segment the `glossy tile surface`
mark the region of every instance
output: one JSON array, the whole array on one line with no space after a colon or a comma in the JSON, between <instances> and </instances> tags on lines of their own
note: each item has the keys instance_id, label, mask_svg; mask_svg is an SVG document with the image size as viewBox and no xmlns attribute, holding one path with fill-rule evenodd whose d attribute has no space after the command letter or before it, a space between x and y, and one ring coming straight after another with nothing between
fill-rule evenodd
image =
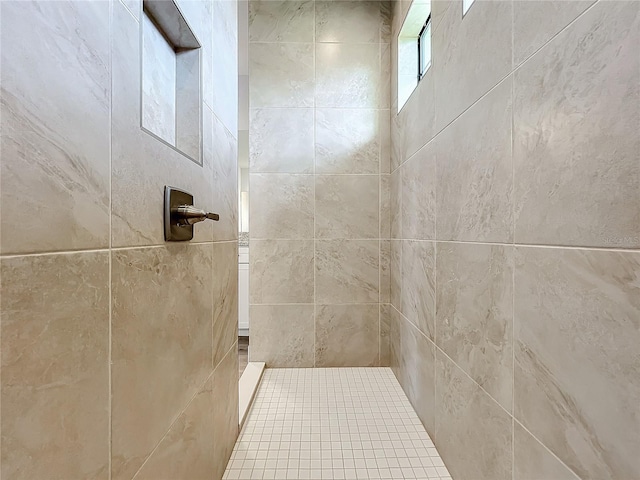
<instances>
[{"instance_id":1,"label":"glossy tile surface","mask_svg":"<svg viewBox=\"0 0 640 480\"><path fill-rule=\"evenodd\" d=\"M284 303L312 303L314 299L314 240L251 240L250 253L250 277L252 287L250 291L250 303L255 304Z\"/></svg>"},{"instance_id":2,"label":"glossy tile surface","mask_svg":"<svg viewBox=\"0 0 640 480\"><path fill-rule=\"evenodd\" d=\"M379 238L379 175L317 175L315 181L315 238L355 238L359 239L372 238Z\"/></svg>"},{"instance_id":3,"label":"glossy tile surface","mask_svg":"<svg viewBox=\"0 0 640 480\"><path fill-rule=\"evenodd\" d=\"M379 240L341 240L315 240L315 297L318 304L353 303L377 303L379 299Z\"/></svg>"},{"instance_id":4,"label":"glossy tile surface","mask_svg":"<svg viewBox=\"0 0 640 480\"><path fill-rule=\"evenodd\" d=\"M436 152L432 144L424 147L409 159L401 168L401 209L402 237L407 239L426 240L434 240L436 235L435 229L436 225Z\"/></svg>"},{"instance_id":5,"label":"glossy tile surface","mask_svg":"<svg viewBox=\"0 0 640 480\"><path fill-rule=\"evenodd\" d=\"M269 107L314 107L314 51L313 44L301 43L252 43L250 50L250 96L252 108Z\"/></svg>"},{"instance_id":6,"label":"glossy tile surface","mask_svg":"<svg viewBox=\"0 0 640 480\"><path fill-rule=\"evenodd\" d=\"M640 288L638 284L640 257L639 253L535 248L517 248L515 287L515 415L525 426L579 476L589 478L633 478L640 475L640 461L636 453L640 447L640 419L636 408L640 399L640 377L637 346L640 341Z\"/></svg>"},{"instance_id":7,"label":"glossy tile surface","mask_svg":"<svg viewBox=\"0 0 640 480\"><path fill-rule=\"evenodd\" d=\"M252 341L249 361L264 361L268 368L284 368L294 366L298 368L314 367L314 305L310 305L251 305L250 310Z\"/></svg>"},{"instance_id":8,"label":"glossy tile surface","mask_svg":"<svg viewBox=\"0 0 640 480\"><path fill-rule=\"evenodd\" d=\"M109 335L109 260L106 252L5 258L1 260L2 292L1 319L2 347L1 417L2 425L1 470L3 478L85 478L108 479L109 449L109 391L108 387Z\"/></svg>"},{"instance_id":9,"label":"glossy tile surface","mask_svg":"<svg viewBox=\"0 0 640 480\"><path fill-rule=\"evenodd\" d=\"M315 362L315 367L368 366L377 366L379 362L379 307L376 303L369 305L323 305L316 307Z\"/></svg>"},{"instance_id":10,"label":"glossy tile surface","mask_svg":"<svg viewBox=\"0 0 640 480\"><path fill-rule=\"evenodd\" d=\"M2 229L0 251L4 254L103 248L109 245L109 120L110 98L109 35L109 2L71 2L57 5L49 2L2 2L2 66L0 99L2 111L1 177ZM23 221L20 216L29 211L30 221ZM78 112L83 112L82 122L77 122Z\"/></svg>"},{"instance_id":11,"label":"glossy tile surface","mask_svg":"<svg viewBox=\"0 0 640 480\"><path fill-rule=\"evenodd\" d=\"M381 39L383 22L381 22L383 1L342 1L338 2L328 1L315 1L315 17L316 21L315 32L317 42L346 43L379 43Z\"/></svg>"},{"instance_id":12,"label":"glossy tile surface","mask_svg":"<svg viewBox=\"0 0 640 480\"><path fill-rule=\"evenodd\" d=\"M435 265L436 255L434 242L426 241L402 240L401 273L402 279L401 302L401 312L428 337L433 340L435 333L435 286L436 280L435 273Z\"/></svg>"},{"instance_id":13,"label":"glossy tile surface","mask_svg":"<svg viewBox=\"0 0 640 480\"><path fill-rule=\"evenodd\" d=\"M604 2L592 8L541 50L514 75L514 143L516 240L521 243L636 248L640 246L640 138L637 127L640 123L640 60L637 53L640 42L640 5L636 2Z\"/></svg>"},{"instance_id":14,"label":"glossy tile surface","mask_svg":"<svg viewBox=\"0 0 640 480\"><path fill-rule=\"evenodd\" d=\"M113 478L131 479L166 432L181 409L203 384L211 370L212 350L212 251L210 245L170 245L172 246L115 251L112 261L112 432ZM140 298L154 298L153 303L141 302Z\"/></svg>"},{"instance_id":15,"label":"glossy tile surface","mask_svg":"<svg viewBox=\"0 0 640 480\"><path fill-rule=\"evenodd\" d=\"M314 42L314 1L268 0L249 1L249 41L254 42Z\"/></svg>"},{"instance_id":16,"label":"glossy tile surface","mask_svg":"<svg viewBox=\"0 0 640 480\"><path fill-rule=\"evenodd\" d=\"M557 480L578 480L578 477L519 424L516 422L514 433L514 480L542 480L547 478Z\"/></svg>"},{"instance_id":17,"label":"glossy tile surface","mask_svg":"<svg viewBox=\"0 0 640 480\"><path fill-rule=\"evenodd\" d=\"M284 174L250 174L250 217L251 221L250 234L252 238L286 239L305 238L309 239L314 237L314 177L310 175Z\"/></svg>"},{"instance_id":18,"label":"glossy tile surface","mask_svg":"<svg viewBox=\"0 0 640 480\"><path fill-rule=\"evenodd\" d=\"M213 302L213 339L212 369L217 367L237 339L238 320L238 248L236 242L227 242L223 243L213 243L212 264L215 273L212 280Z\"/></svg>"},{"instance_id":19,"label":"glossy tile surface","mask_svg":"<svg viewBox=\"0 0 640 480\"><path fill-rule=\"evenodd\" d=\"M474 480L481 478L500 480L508 480L512 478L512 420L510 415L506 412L443 354L437 350L436 357L436 424L435 435L442 458L447 464L453 478ZM465 456L460 455L461 450L467 452Z\"/></svg>"},{"instance_id":20,"label":"glossy tile surface","mask_svg":"<svg viewBox=\"0 0 640 480\"><path fill-rule=\"evenodd\" d=\"M513 214L512 209L513 191L511 145L511 79L507 79L458 119L436 139L437 183L436 205L437 213L437 235L439 240L483 241L510 243L513 239ZM448 148L455 144L457 148Z\"/></svg>"},{"instance_id":21,"label":"glossy tile surface","mask_svg":"<svg viewBox=\"0 0 640 480\"><path fill-rule=\"evenodd\" d=\"M254 478L291 479L337 478L344 479L451 479L431 440L389 368L333 368L329 369L267 369L257 393L255 401L227 468L223 479L250 479Z\"/></svg>"},{"instance_id":22,"label":"glossy tile surface","mask_svg":"<svg viewBox=\"0 0 640 480\"><path fill-rule=\"evenodd\" d=\"M508 411L512 411L513 377L513 251L512 247L443 242L437 244L436 291L437 314L436 319L436 344L454 361Z\"/></svg>"}]
</instances>

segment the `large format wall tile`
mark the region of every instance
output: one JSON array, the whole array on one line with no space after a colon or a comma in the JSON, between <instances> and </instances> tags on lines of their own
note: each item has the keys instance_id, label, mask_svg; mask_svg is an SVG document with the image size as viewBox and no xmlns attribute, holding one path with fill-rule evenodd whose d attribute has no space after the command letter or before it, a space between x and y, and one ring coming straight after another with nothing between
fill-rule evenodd
<instances>
[{"instance_id":1,"label":"large format wall tile","mask_svg":"<svg viewBox=\"0 0 640 480\"><path fill-rule=\"evenodd\" d=\"M56 3L48 2L2 2L2 66L0 99L2 111L1 125L2 131L1 158L2 254L103 248L109 245L109 122L110 108L109 3L105 1Z\"/></svg>"},{"instance_id":2,"label":"large format wall tile","mask_svg":"<svg viewBox=\"0 0 640 480\"><path fill-rule=\"evenodd\" d=\"M270 107L314 107L314 49L313 44L301 43L252 43L250 50L250 90L251 108Z\"/></svg>"},{"instance_id":3,"label":"large format wall tile","mask_svg":"<svg viewBox=\"0 0 640 480\"><path fill-rule=\"evenodd\" d=\"M316 94L315 99L317 107L331 107L386 108L382 99L380 67L380 49L378 44L316 43Z\"/></svg>"},{"instance_id":4,"label":"large format wall tile","mask_svg":"<svg viewBox=\"0 0 640 480\"><path fill-rule=\"evenodd\" d=\"M211 244L179 245L114 251L112 262L112 473L113 479L129 479L137 471L189 400L203 384L211 370L212 360L212 286L213 269ZM140 302L141 297L150 301Z\"/></svg>"},{"instance_id":5,"label":"large format wall tile","mask_svg":"<svg viewBox=\"0 0 640 480\"><path fill-rule=\"evenodd\" d=\"M381 32L383 27L382 16L382 7L385 2L363 0L365 1L315 1L315 33L317 42L352 43L377 43L381 41Z\"/></svg>"},{"instance_id":6,"label":"large format wall tile","mask_svg":"<svg viewBox=\"0 0 640 480\"><path fill-rule=\"evenodd\" d=\"M328 108L326 109L316 109L315 142L315 153L316 173L329 173L378 174L380 166L380 136L381 122L379 117L386 111L381 111L369 109L346 109Z\"/></svg>"},{"instance_id":7,"label":"large format wall tile","mask_svg":"<svg viewBox=\"0 0 640 480\"><path fill-rule=\"evenodd\" d=\"M251 0L249 4L249 41L254 42L314 42L314 1L310 0L301 1L281 0Z\"/></svg>"},{"instance_id":8,"label":"large format wall tile","mask_svg":"<svg viewBox=\"0 0 640 480\"><path fill-rule=\"evenodd\" d=\"M402 186L401 191L402 198L401 203L401 213L402 239L435 240L436 215L435 211L436 201L436 161L433 143L424 147L406 162L401 167Z\"/></svg>"},{"instance_id":9,"label":"large format wall tile","mask_svg":"<svg viewBox=\"0 0 640 480\"><path fill-rule=\"evenodd\" d=\"M211 108L230 132L237 132L238 128L238 69L239 65L238 52L238 5L236 1L220 0L213 0L211 4L212 32L212 70L211 79L206 83L210 84L204 91L212 91L213 97Z\"/></svg>"},{"instance_id":10,"label":"large format wall tile","mask_svg":"<svg viewBox=\"0 0 640 480\"><path fill-rule=\"evenodd\" d=\"M301 368L314 366L314 305L251 305L250 310L252 341L251 339L250 361L265 362L269 368L280 368L292 367Z\"/></svg>"},{"instance_id":11,"label":"large format wall tile","mask_svg":"<svg viewBox=\"0 0 640 480\"><path fill-rule=\"evenodd\" d=\"M441 352L436 350L436 391L435 436L438 450L452 477L458 480L512 480L512 417L505 411Z\"/></svg>"},{"instance_id":12,"label":"large format wall tile","mask_svg":"<svg viewBox=\"0 0 640 480\"><path fill-rule=\"evenodd\" d=\"M379 240L316 240L315 245L316 250L315 267L316 302L320 304L361 303L379 303Z\"/></svg>"},{"instance_id":13,"label":"large format wall tile","mask_svg":"<svg viewBox=\"0 0 640 480\"><path fill-rule=\"evenodd\" d=\"M314 109L298 108L279 108L277 109L252 109L250 115L250 173L314 173Z\"/></svg>"},{"instance_id":14,"label":"large format wall tile","mask_svg":"<svg viewBox=\"0 0 640 480\"><path fill-rule=\"evenodd\" d=\"M559 35L519 69L514 75L514 138L516 241L521 243L640 248L640 136L637 129L640 123L640 57L637 53L640 46L640 2L603 2L595 6Z\"/></svg>"},{"instance_id":15,"label":"large format wall tile","mask_svg":"<svg viewBox=\"0 0 640 480\"><path fill-rule=\"evenodd\" d=\"M380 303L380 336L379 343L380 341L379 366L391 366L391 306L387 303Z\"/></svg>"},{"instance_id":16,"label":"large format wall tile","mask_svg":"<svg viewBox=\"0 0 640 480\"><path fill-rule=\"evenodd\" d=\"M390 242L390 264L389 268L390 272L390 303L395 306L396 309L401 310L402 300L402 244L403 244L402 240L396 240L392 239Z\"/></svg>"},{"instance_id":17,"label":"large format wall tile","mask_svg":"<svg viewBox=\"0 0 640 480\"><path fill-rule=\"evenodd\" d=\"M209 221L194 227L194 241L209 241L213 239L214 227L222 234L217 237L237 238L237 221L233 220L237 207L234 198L236 188L235 153L234 139L221 131L218 123L213 123L212 114L203 105L203 166L199 165L140 129L140 77L139 26L122 4L114 3L112 27L114 31L112 46L112 103L111 126L112 137L118 140L111 143L111 173L112 207L111 225L112 247L123 247L164 244L163 211L163 190L165 185L173 186L187 191L193 195L197 206L220 214L222 220L215 226ZM212 184L217 186L215 203ZM233 221L233 229L228 228ZM224 180L232 185L223 184Z\"/></svg>"},{"instance_id":18,"label":"large format wall tile","mask_svg":"<svg viewBox=\"0 0 640 480\"><path fill-rule=\"evenodd\" d=\"M238 239L238 141L234 134L227 129L215 114L212 114L205 109L205 117L204 128L207 129L212 125L208 122L209 118L213 124L211 140L209 140L209 131L205 132L204 138L205 142L204 149L206 162L204 175L208 174L207 169L210 160L213 173L212 185L208 188L212 191L212 199L208 205L201 203L204 199L194 198L195 205L201 208L208 208L220 215L219 222L206 222L212 225L199 224L195 228L196 232L206 233L206 228L212 227L213 241L230 240ZM198 238L194 231L194 239Z\"/></svg>"},{"instance_id":19,"label":"large format wall tile","mask_svg":"<svg viewBox=\"0 0 640 480\"><path fill-rule=\"evenodd\" d=\"M402 193L403 185L402 170L398 167L390 176L390 238L397 239L403 238L402 231L402 203L403 197Z\"/></svg>"},{"instance_id":20,"label":"large format wall tile","mask_svg":"<svg viewBox=\"0 0 640 480\"><path fill-rule=\"evenodd\" d=\"M315 357L316 367L336 367L377 366L379 362L379 304L369 305L317 305L315 332Z\"/></svg>"},{"instance_id":21,"label":"large format wall tile","mask_svg":"<svg viewBox=\"0 0 640 480\"><path fill-rule=\"evenodd\" d=\"M213 358L212 369L216 367L231 347L237 340L238 316L238 251L237 242L213 243L212 263L214 271L212 287L213 297Z\"/></svg>"},{"instance_id":22,"label":"large format wall tile","mask_svg":"<svg viewBox=\"0 0 640 480\"><path fill-rule=\"evenodd\" d=\"M380 260L380 303L390 303L390 297L391 289L390 285L391 281L391 274L390 269L391 265L391 240L384 239L380 239L380 254L379 252Z\"/></svg>"},{"instance_id":23,"label":"large format wall tile","mask_svg":"<svg viewBox=\"0 0 640 480\"><path fill-rule=\"evenodd\" d=\"M399 331L400 335L400 349L398 354L399 368L401 372L399 379L402 386L415 410L428 433L433 437L435 433L435 345L430 341L411 323L400 317Z\"/></svg>"},{"instance_id":24,"label":"large format wall tile","mask_svg":"<svg viewBox=\"0 0 640 480\"><path fill-rule=\"evenodd\" d=\"M514 20L513 41L513 47L514 67L520 64L557 34L593 4L597 0L567 0L563 1L549 0L519 0L513 2L513 16Z\"/></svg>"},{"instance_id":25,"label":"large format wall tile","mask_svg":"<svg viewBox=\"0 0 640 480\"><path fill-rule=\"evenodd\" d=\"M135 480L141 480L176 479L180 478L191 479L200 479L211 478L211 473L216 467L216 456L212 455L214 439L220 433L213 430L213 419L215 406L211 379L208 379L204 386L194 397L184 411L173 424L158 446L136 475Z\"/></svg>"},{"instance_id":26,"label":"large format wall tile","mask_svg":"<svg viewBox=\"0 0 640 480\"><path fill-rule=\"evenodd\" d=\"M107 252L5 258L1 261L2 293L1 315L2 365L1 404L2 444L1 467L2 477L15 479L82 478L108 479L109 445L109 391L108 387L109 317L109 261Z\"/></svg>"},{"instance_id":27,"label":"large format wall tile","mask_svg":"<svg viewBox=\"0 0 640 480\"><path fill-rule=\"evenodd\" d=\"M250 217L251 221L250 232L251 238L290 239L312 239L314 235L314 177L310 175L284 174L250 174Z\"/></svg>"},{"instance_id":28,"label":"large format wall tile","mask_svg":"<svg viewBox=\"0 0 640 480\"><path fill-rule=\"evenodd\" d=\"M401 312L428 337L433 341L435 333L435 279L435 242L427 241L402 240L402 254L401 258L402 268Z\"/></svg>"},{"instance_id":29,"label":"large format wall tile","mask_svg":"<svg viewBox=\"0 0 640 480\"><path fill-rule=\"evenodd\" d=\"M436 344L471 377L508 411L512 411L513 375L513 321L513 247L465 243L442 243L437 244L436 283Z\"/></svg>"},{"instance_id":30,"label":"large format wall tile","mask_svg":"<svg viewBox=\"0 0 640 480\"><path fill-rule=\"evenodd\" d=\"M238 363L237 344L236 342L215 370L212 377L212 386L214 406L213 411L213 448L212 452L215 463L212 472L214 480L222 479L225 468L233 450L238 434L238 426L239 422L238 413Z\"/></svg>"},{"instance_id":31,"label":"large format wall tile","mask_svg":"<svg viewBox=\"0 0 640 480\"><path fill-rule=\"evenodd\" d=\"M441 21L432 32L432 53L434 73L436 75L435 92L436 130L441 130L512 71L512 1L496 0L476 1L463 18L461 1L452 2L443 13Z\"/></svg>"},{"instance_id":32,"label":"large format wall tile","mask_svg":"<svg viewBox=\"0 0 640 480\"><path fill-rule=\"evenodd\" d=\"M379 175L316 175L315 180L315 232L316 238L379 238Z\"/></svg>"},{"instance_id":33,"label":"large format wall tile","mask_svg":"<svg viewBox=\"0 0 640 480\"><path fill-rule=\"evenodd\" d=\"M578 250L522 247L517 249L515 283L515 415L520 422L582 478L640 478L640 460L637 454L640 449L640 417L637 406L640 402L640 357L637 346L640 342L640 253Z\"/></svg>"},{"instance_id":34,"label":"large format wall tile","mask_svg":"<svg viewBox=\"0 0 640 480\"><path fill-rule=\"evenodd\" d=\"M314 240L275 240L269 239L259 240L251 240L250 260L250 303L255 304L284 303L312 303L314 299Z\"/></svg>"},{"instance_id":35,"label":"large format wall tile","mask_svg":"<svg viewBox=\"0 0 640 480\"><path fill-rule=\"evenodd\" d=\"M380 217L379 236L382 239L391 239L391 206L390 202L391 186L391 176L383 173L380 177L380 202L379 213Z\"/></svg>"},{"instance_id":36,"label":"large format wall tile","mask_svg":"<svg viewBox=\"0 0 640 480\"><path fill-rule=\"evenodd\" d=\"M503 82L440 134L436 139L437 183L436 196L437 222L437 235L439 240L511 242L513 238L512 204L513 192L511 142L511 78Z\"/></svg>"},{"instance_id":37,"label":"large format wall tile","mask_svg":"<svg viewBox=\"0 0 640 480\"><path fill-rule=\"evenodd\" d=\"M560 461L537 440L524 429L517 421L514 425L514 469L513 480L579 480L577 476Z\"/></svg>"}]
</instances>

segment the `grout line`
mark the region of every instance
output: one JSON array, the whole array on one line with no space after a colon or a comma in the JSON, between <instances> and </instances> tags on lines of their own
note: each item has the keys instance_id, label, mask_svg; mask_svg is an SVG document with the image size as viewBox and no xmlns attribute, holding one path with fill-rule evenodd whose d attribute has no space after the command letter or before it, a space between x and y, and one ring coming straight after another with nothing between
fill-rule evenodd
<instances>
[{"instance_id":1,"label":"grout line","mask_svg":"<svg viewBox=\"0 0 640 480\"><path fill-rule=\"evenodd\" d=\"M113 265L112 253L113 231L112 225L113 213L113 194L112 181L113 173L113 93L114 89L113 82L113 72L114 28L113 26L115 11L114 3L110 3L109 34L109 41L110 47L109 51L110 85L111 90L109 100L110 105L109 112L109 243L108 266L108 289L109 301L108 316L109 320L108 331L108 426L108 479L111 480L113 475L112 459L113 455L113 373L112 369L113 361ZM120 2L120 3L128 11L127 6Z\"/></svg>"},{"instance_id":2,"label":"grout line","mask_svg":"<svg viewBox=\"0 0 640 480\"><path fill-rule=\"evenodd\" d=\"M204 389L206 385L215 373L218 367L216 367L210 371L206 378L195 391L184 407L172 421L169 427L145 459L132 478L132 480L135 480L138 475L154 454L173 428L176 423L191 405L193 401ZM234 348L237 348L237 339L236 339L230 349L227 351L218 365L219 367L227 357L230 354L234 352Z\"/></svg>"},{"instance_id":3,"label":"grout line","mask_svg":"<svg viewBox=\"0 0 640 480\"><path fill-rule=\"evenodd\" d=\"M317 173L316 169L317 157L316 159L317 137L316 133L317 127L317 107L316 103L317 91L317 60L316 56L317 44L316 39L317 35L316 28L317 23L316 12L316 2L313 0L313 45L312 49L313 53L313 74L314 78L313 89L314 93L313 98L313 182L313 277L314 284L313 285L314 290L313 299L313 321L314 331L313 354L313 367L317 368L317 285L317 271L316 264L317 260L316 237L316 187Z\"/></svg>"}]
</instances>

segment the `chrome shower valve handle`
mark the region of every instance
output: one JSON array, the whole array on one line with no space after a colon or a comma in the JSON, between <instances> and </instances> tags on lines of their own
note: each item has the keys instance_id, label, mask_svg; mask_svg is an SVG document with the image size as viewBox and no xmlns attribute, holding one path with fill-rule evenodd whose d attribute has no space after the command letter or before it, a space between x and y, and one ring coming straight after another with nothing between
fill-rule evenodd
<instances>
[{"instance_id":1,"label":"chrome shower valve handle","mask_svg":"<svg viewBox=\"0 0 640 480\"><path fill-rule=\"evenodd\" d=\"M198 209L191 205L179 205L181 206L171 208L171 214L177 221L177 226L184 226L191 225L209 219L215 221L219 221L219 215L217 214Z\"/></svg>"}]
</instances>

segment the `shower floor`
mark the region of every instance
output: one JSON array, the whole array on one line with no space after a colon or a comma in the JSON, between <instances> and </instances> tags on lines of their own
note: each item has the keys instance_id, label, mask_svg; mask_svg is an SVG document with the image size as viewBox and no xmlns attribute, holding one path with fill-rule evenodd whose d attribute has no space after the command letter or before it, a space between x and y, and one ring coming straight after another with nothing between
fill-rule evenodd
<instances>
[{"instance_id":1,"label":"shower floor","mask_svg":"<svg viewBox=\"0 0 640 480\"><path fill-rule=\"evenodd\" d=\"M266 369L248 418L236 444L223 479L295 479L393 479L452 480L437 451L392 372L389 368L335 368L331 369Z\"/></svg>"}]
</instances>

